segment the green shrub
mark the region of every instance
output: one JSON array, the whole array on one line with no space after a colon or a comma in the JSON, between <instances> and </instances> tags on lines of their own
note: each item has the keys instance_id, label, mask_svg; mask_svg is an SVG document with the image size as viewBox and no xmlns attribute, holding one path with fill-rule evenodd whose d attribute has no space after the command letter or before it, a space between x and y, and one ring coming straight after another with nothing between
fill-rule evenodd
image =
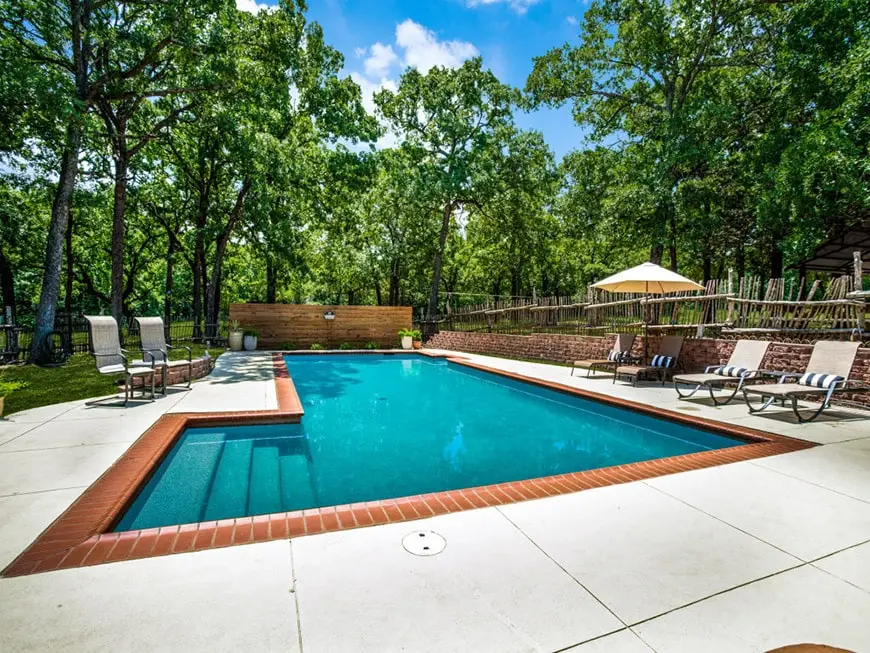
<instances>
[{"instance_id":1,"label":"green shrub","mask_svg":"<svg viewBox=\"0 0 870 653\"><path fill-rule=\"evenodd\" d=\"M13 391L25 388L28 384L26 382L18 381L0 381L0 397L5 397L12 393Z\"/></svg>"},{"instance_id":2,"label":"green shrub","mask_svg":"<svg viewBox=\"0 0 870 653\"><path fill-rule=\"evenodd\" d=\"M285 350L294 350L298 349L298 347L295 343L289 342L285 342L280 344L280 349Z\"/></svg>"},{"instance_id":3,"label":"green shrub","mask_svg":"<svg viewBox=\"0 0 870 653\"><path fill-rule=\"evenodd\" d=\"M258 330L254 329L245 329L243 332L244 336L247 336L258 337L259 333Z\"/></svg>"},{"instance_id":4,"label":"green shrub","mask_svg":"<svg viewBox=\"0 0 870 653\"><path fill-rule=\"evenodd\" d=\"M314 343L310 346L310 350L316 351L325 350L326 348L325 346L319 343Z\"/></svg>"},{"instance_id":5,"label":"green shrub","mask_svg":"<svg viewBox=\"0 0 870 653\"><path fill-rule=\"evenodd\" d=\"M365 343L364 348L368 350L374 350L379 348L379 344L376 342L372 341L372 342Z\"/></svg>"},{"instance_id":6,"label":"green shrub","mask_svg":"<svg viewBox=\"0 0 870 653\"><path fill-rule=\"evenodd\" d=\"M344 342L339 345L339 349L342 350L350 350L356 348L353 344L345 342Z\"/></svg>"}]
</instances>

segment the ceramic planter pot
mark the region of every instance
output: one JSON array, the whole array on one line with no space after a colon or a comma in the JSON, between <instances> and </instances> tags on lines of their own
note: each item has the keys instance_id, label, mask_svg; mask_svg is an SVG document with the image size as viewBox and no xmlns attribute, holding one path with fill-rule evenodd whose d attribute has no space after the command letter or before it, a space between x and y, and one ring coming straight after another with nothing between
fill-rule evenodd
<instances>
[{"instance_id":1,"label":"ceramic planter pot","mask_svg":"<svg viewBox=\"0 0 870 653\"><path fill-rule=\"evenodd\" d=\"M228 342L229 346L232 351L241 351L243 347L243 339L244 335L242 331L230 331Z\"/></svg>"},{"instance_id":2,"label":"ceramic planter pot","mask_svg":"<svg viewBox=\"0 0 870 653\"><path fill-rule=\"evenodd\" d=\"M401 341L402 348L405 350L409 350L412 349L412 338L409 336L402 336Z\"/></svg>"},{"instance_id":3,"label":"ceramic planter pot","mask_svg":"<svg viewBox=\"0 0 870 653\"><path fill-rule=\"evenodd\" d=\"M414 349L421 349L422 345L422 341L418 340L413 340L412 344Z\"/></svg>"},{"instance_id":4,"label":"ceramic planter pot","mask_svg":"<svg viewBox=\"0 0 870 653\"><path fill-rule=\"evenodd\" d=\"M254 351L257 347L257 340L258 342L257 336L244 336L244 349L247 351Z\"/></svg>"}]
</instances>

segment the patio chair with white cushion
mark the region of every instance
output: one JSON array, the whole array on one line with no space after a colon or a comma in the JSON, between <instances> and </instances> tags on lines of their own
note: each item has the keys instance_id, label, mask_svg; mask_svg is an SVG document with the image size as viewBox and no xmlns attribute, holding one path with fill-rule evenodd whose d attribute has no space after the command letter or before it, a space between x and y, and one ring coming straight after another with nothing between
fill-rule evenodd
<instances>
[{"instance_id":1,"label":"patio chair with white cushion","mask_svg":"<svg viewBox=\"0 0 870 653\"><path fill-rule=\"evenodd\" d=\"M784 406L787 400L791 400L792 409L800 422L809 422L817 417L828 407L834 394L842 392L865 392L870 390L868 384L848 379L860 342L824 341L817 341L814 346L807 366L804 373L783 373L776 384L763 384L744 386L742 391L750 413L757 413L767 408L779 399ZM821 398L819 406L809 417L803 417L799 410L798 398L814 396ZM762 402L756 409L750 401L750 395L758 395L762 397Z\"/></svg>"},{"instance_id":2,"label":"patio chair with white cushion","mask_svg":"<svg viewBox=\"0 0 870 653\"><path fill-rule=\"evenodd\" d=\"M680 374L673 377L674 388L681 399L687 399L703 388L707 388L714 405L723 405L729 403L743 387L746 382L755 379L759 374L760 367L769 345L769 341L751 340L740 340L736 344L726 364L708 366L704 373L688 374ZM734 385L733 392L722 400L717 399L714 389L724 389L729 385ZM686 394L681 392L680 385L696 386Z\"/></svg>"},{"instance_id":3,"label":"patio chair with white cushion","mask_svg":"<svg viewBox=\"0 0 870 653\"><path fill-rule=\"evenodd\" d=\"M127 351L121 348L117 321L112 316L85 316L89 326L91 354L95 357L98 373L123 378L125 387L124 402L125 407L134 394L134 378L142 378L142 397L146 390L146 381L150 376L150 399L154 400L154 368L149 366L128 364ZM105 400L101 399L87 402L89 406Z\"/></svg>"},{"instance_id":4,"label":"patio chair with white cushion","mask_svg":"<svg viewBox=\"0 0 870 653\"><path fill-rule=\"evenodd\" d=\"M141 364L150 366L154 368L162 368L162 376L161 393L166 395L167 381L169 369L183 367L187 367L187 382L186 387L190 388L192 376L192 360L190 347L185 346L181 347L187 351L187 358L183 360L169 360L167 352L175 347L166 343L164 324L160 317L138 317L134 319L139 323L141 341L142 361L135 361L134 364Z\"/></svg>"}]
</instances>

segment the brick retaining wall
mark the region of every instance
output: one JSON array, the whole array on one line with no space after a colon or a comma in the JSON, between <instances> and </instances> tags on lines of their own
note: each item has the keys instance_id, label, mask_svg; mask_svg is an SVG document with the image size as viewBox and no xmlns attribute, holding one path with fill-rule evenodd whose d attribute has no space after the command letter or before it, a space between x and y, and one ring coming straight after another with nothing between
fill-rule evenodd
<instances>
[{"instance_id":1,"label":"brick retaining wall","mask_svg":"<svg viewBox=\"0 0 870 653\"><path fill-rule=\"evenodd\" d=\"M211 371L215 358L199 358L192 361L192 381L207 376ZM186 366L171 367L168 374L168 385L179 385L187 383L188 379L188 370ZM160 387L162 383L162 378L163 368L157 368L157 372L155 376L155 387ZM139 387L142 382L141 376L134 379L134 386Z\"/></svg>"},{"instance_id":2,"label":"brick retaining wall","mask_svg":"<svg viewBox=\"0 0 870 653\"><path fill-rule=\"evenodd\" d=\"M426 347L518 358L533 359L566 363L576 360L605 357L612 348L614 337L578 336L547 334L534 334L527 336L506 335L502 334L443 331L434 336L426 343ZM686 372L703 371L706 366L726 363L737 341L702 338L698 339L687 339L684 344L680 360L680 370ZM762 363L762 368L790 372L802 372L808 362L812 349L811 345L784 343L772 343ZM849 378L870 383L870 348L860 348ZM870 406L870 392L845 397ZM643 349L643 339L639 336L635 342L633 352L639 355ZM654 353L660 337L652 335L649 344L649 353Z\"/></svg>"}]
</instances>

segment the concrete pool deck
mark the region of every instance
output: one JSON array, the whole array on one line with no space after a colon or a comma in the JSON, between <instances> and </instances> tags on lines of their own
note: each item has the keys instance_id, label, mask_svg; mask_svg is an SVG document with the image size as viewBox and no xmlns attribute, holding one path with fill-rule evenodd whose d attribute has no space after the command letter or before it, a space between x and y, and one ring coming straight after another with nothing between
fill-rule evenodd
<instances>
[{"instance_id":1,"label":"concrete pool deck","mask_svg":"<svg viewBox=\"0 0 870 653\"><path fill-rule=\"evenodd\" d=\"M797 425L790 411L750 417L742 403L715 409L702 399L679 402L672 387L613 385L608 378L570 377L568 368L467 354L469 359L494 367L677 411L825 444L803 451L543 499L440 516L416 521L0 580L0 650L95 650L110 646L127 650L223 650L394 651L555 651L571 647L579 651L754 651L810 640L860 651L870 649L870 463L870 414L839 409L813 424ZM78 402L26 411L0 422L0 565L5 566L98 477L163 413L276 409L270 353L222 355L212 376L152 403L88 408ZM402 549L401 537L415 530L435 530L447 539L447 548L438 556L418 558Z\"/></svg>"}]
</instances>

